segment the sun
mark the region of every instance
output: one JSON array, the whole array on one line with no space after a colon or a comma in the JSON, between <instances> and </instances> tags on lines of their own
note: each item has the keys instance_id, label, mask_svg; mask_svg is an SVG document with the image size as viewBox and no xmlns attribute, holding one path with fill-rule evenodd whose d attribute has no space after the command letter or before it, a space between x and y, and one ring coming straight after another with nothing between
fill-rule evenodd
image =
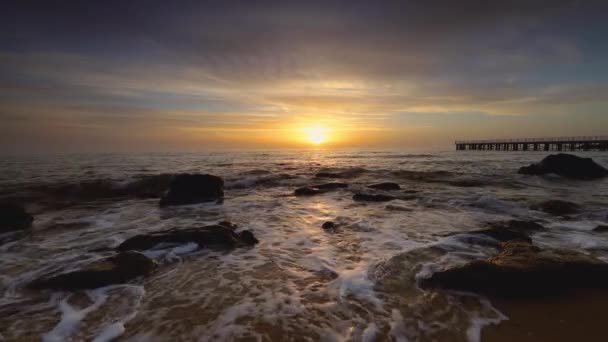
<instances>
[{"instance_id":1,"label":"sun","mask_svg":"<svg viewBox=\"0 0 608 342\"><path fill-rule=\"evenodd\" d=\"M315 145L319 145L327 141L328 137L328 129L324 127L320 126L312 126L308 127L305 127L303 130L306 140L310 143Z\"/></svg>"}]
</instances>

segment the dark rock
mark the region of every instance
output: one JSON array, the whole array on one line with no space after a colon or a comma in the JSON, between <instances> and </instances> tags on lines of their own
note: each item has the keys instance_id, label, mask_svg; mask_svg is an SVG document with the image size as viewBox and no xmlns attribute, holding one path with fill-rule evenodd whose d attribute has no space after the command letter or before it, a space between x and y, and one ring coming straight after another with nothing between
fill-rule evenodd
<instances>
[{"instance_id":1,"label":"dark rock","mask_svg":"<svg viewBox=\"0 0 608 342\"><path fill-rule=\"evenodd\" d=\"M438 288L479 293L492 297L508 297L512 298L548 296L575 289L584 288L608 288L608 265L598 259L578 252L555 249L541 249L526 242L518 241L512 241L503 244L501 250L498 255L486 260L476 261L457 267L434 273L431 277L420 282L420 286L424 288Z\"/></svg>"},{"instance_id":2,"label":"dark rock","mask_svg":"<svg viewBox=\"0 0 608 342\"><path fill-rule=\"evenodd\" d=\"M311 186L313 187L307 187L299 188L294 191L294 196L311 196L316 195L335 190L348 187L349 184L336 182L327 183Z\"/></svg>"},{"instance_id":3,"label":"dark rock","mask_svg":"<svg viewBox=\"0 0 608 342\"><path fill-rule=\"evenodd\" d=\"M608 226L604 225L599 225L593 229L593 231L598 232L608 232Z\"/></svg>"},{"instance_id":4,"label":"dark rock","mask_svg":"<svg viewBox=\"0 0 608 342\"><path fill-rule=\"evenodd\" d=\"M461 236L460 239L472 244L476 244L496 246L501 242L516 241L532 242L530 235L535 232L545 230L544 226L532 221L527 221L512 220L504 222L499 222L491 223L489 228L466 232L457 232L448 234L447 236ZM487 236L498 242L493 242L483 239L475 238L475 236Z\"/></svg>"},{"instance_id":5,"label":"dark rock","mask_svg":"<svg viewBox=\"0 0 608 342\"><path fill-rule=\"evenodd\" d=\"M21 230L30 227L33 221L33 216L29 214L25 211L24 207L18 204L14 203L0 203L0 233L17 230Z\"/></svg>"},{"instance_id":6,"label":"dark rock","mask_svg":"<svg viewBox=\"0 0 608 342\"><path fill-rule=\"evenodd\" d=\"M374 194L356 193L353 197L354 202L355 201L372 202L385 202L394 200L399 199L396 197L387 195L379 194Z\"/></svg>"},{"instance_id":7,"label":"dark rock","mask_svg":"<svg viewBox=\"0 0 608 342\"><path fill-rule=\"evenodd\" d=\"M330 230L335 228L336 226L336 224L335 223L331 221L328 221L323 223L322 228L325 230Z\"/></svg>"},{"instance_id":8,"label":"dark rock","mask_svg":"<svg viewBox=\"0 0 608 342\"><path fill-rule=\"evenodd\" d=\"M348 184L344 183L336 182L332 182L330 183L326 183L313 186L314 188L324 190L334 190L348 187Z\"/></svg>"},{"instance_id":9,"label":"dark rock","mask_svg":"<svg viewBox=\"0 0 608 342\"><path fill-rule=\"evenodd\" d=\"M299 188L294 191L294 195L297 196L311 196L319 194L326 192L320 189L316 188L302 187L304 188Z\"/></svg>"},{"instance_id":10,"label":"dark rock","mask_svg":"<svg viewBox=\"0 0 608 342\"><path fill-rule=\"evenodd\" d=\"M379 183L367 186L370 188L381 190L400 190L401 188L399 184L390 182L382 182L384 183Z\"/></svg>"},{"instance_id":11,"label":"dark rock","mask_svg":"<svg viewBox=\"0 0 608 342\"><path fill-rule=\"evenodd\" d=\"M545 158L539 163L533 164L529 166L520 168L517 173L531 175L542 175L550 173L556 174L568 178L586 180L590 180L604 177L608 175L608 170L596 163L590 158L584 158L573 155L560 153L555 155L550 155Z\"/></svg>"},{"instance_id":12,"label":"dark rock","mask_svg":"<svg viewBox=\"0 0 608 342\"><path fill-rule=\"evenodd\" d=\"M126 240L117 247L118 251L135 250L146 250L160 244L183 244L192 242L196 243L201 247L233 248L244 245L251 245L258 242L250 231L245 231L241 232L242 236L236 233L233 226L227 226L225 222L224 224L212 225L199 228L181 229L173 229L147 234L137 235Z\"/></svg>"},{"instance_id":13,"label":"dark rock","mask_svg":"<svg viewBox=\"0 0 608 342\"><path fill-rule=\"evenodd\" d=\"M259 241L250 230L244 230L239 233L238 234L239 238L244 245L247 245L252 246L260 242Z\"/></svg>"},{"instance_id":14,"label":"dark rock","mask_svg":"<svg viewBox=\"0 0 608 342\"><path fill-rule=\"evenodd\" d=\"M452 186L461 187L480 187L486 185L485 183L478 180L464 179L460 180L448 181L446 183Z\"/></svg>"},{"instance_id":15,"label":"dark rock","mask_svg":"<svg viewBox=\"0 0 608 342\"><path fill-rule=\"evenodd\" d=\"M531 207L531 209L538 210L557 216L562 216L576 213L580 210L580 206L577 204L572 202L560 200L549 200L540 203Z\"/></svg>"},{"instance_id":16,"label":"dark rock","mask_svg":"<svg viewBox=\"0 0 608 342\"><path fill-rule=\"evenodd\" d=\"M173 176L169 174L159 174L161 175L143 176L134 181L129 183L123 188L116 191L117 195L133 196L139 198L159 198L167 191L173 178Z\"/></svg>"},{"instance_id":17,"label":"dark rock","mask_svg":"<svg viewBox=\"0 0 608 342\"><path fill-rule=\"evenodd\" d=\"M160 200L160 206L193 204L195 203L217 201L222 200L224 195L223 186L224 188L224 182L222 178L216 176L205 174L179 174L174 177L170 183L169 190Z\"/></svg>"},{"instance_id":18,"label":"dark rock","mask_svg":"<svg viewBox=\"0 0 608 342\"><path fill-rule=\"evenodd\" d=\"M156 267L156 263L142 254L137 252L123 252L116 255L94 263L81 270L61 274L53 277L36 280L27 286L32 289L44 289L73 291L85 289L91 289L116 284L125 283L135 278L147 275L153 271Z\"/></svg>"},{"instance_id":19,"label":"dark rock","mask_svg":"<svg viewBox=\"0 0 608 342\"><path fill-rule=\"evenodd\" d=\"M355 177L367 171L361 168L353 168L351 169L350 169L338 172L322 171L315 174L315 177L320 178L348 178Z\"/></svg>"}]
</instances>

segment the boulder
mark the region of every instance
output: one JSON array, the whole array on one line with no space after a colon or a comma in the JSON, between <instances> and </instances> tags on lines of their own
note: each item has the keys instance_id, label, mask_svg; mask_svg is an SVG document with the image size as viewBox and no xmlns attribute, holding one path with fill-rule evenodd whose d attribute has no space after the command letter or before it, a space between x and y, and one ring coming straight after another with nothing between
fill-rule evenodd
<instances>
[{"instance_id":1,"label":"boulder","mask_svg":"<svg viewBox=\"0 0 608 342\"><path fill-rule=\"evenodd\" d=\"M531 221L510 220L505 222L499 222L491 223L489 228L461 233L463 232L450 233L448 236L465 234L465 236L486 236L498 241L495 243L489 243L483 240L477 241L468 241L471 243L477 243L489 245L498 245L499 242L518 241L532 242L530 235L535 232L541 231L545 229L543 226L535 222Z\"/></svg>"},{"instance_id":2,"label":"boulder","mask_svg":"<svg viewBox=\"0 0 608 342\"><path fill-rule=\"evenodd\" d=\"M160 206L179 205L191 204L203 202L222 201L224 194L224 182L222 178L216 176L205 174L177 174L171 181L168 192L161 197Z\"/></svg>"},{"instance_id":3,"label":"boulder","mask_svg":"<svg viewBox=\"0 0 608 342\"><path fill-rule=\"evenodd\" d=\"M384 183L380 183L369 185L368 188L376 189L381 190L388 190L386 191L395 190L400 190L401 188L399 184L391 182L382 182Z\"/></svg>"},{"instance_id":4,"label":"boulder","mask_svg":"<svg viewBox=\"0 0 608 342\"><path fill-rule=\"evenodd\" d=\"M386 202L398 199L397 197L393 196L386 195L380 194L372 194L360 193L356 193L356 194L352 196L354 201L363 202Z\"/></svg>"},{"instance_id":5,"label":"boulder","mask_svg":"<svg viewBox=\"0 0 608 342\"><path fill-rule=\"evenodd\" d=\"M502 244L499 254L486 260L473 261L461 266L434 273L431 277L420 281L420 287L425 288L438 288L478 293L492 297L505 298L519 298L555 295L570 290L584 288L608 288L608 264L594 257L577 252L557 249L541 249L527 242L521 241L511 241Z\"/></svg>"},{"instance_id":6,"label":"boulder","mask_svg":"<svg viewBox=\"0 0 608 342\"><path fill-rule=\"evenodd\" d=\"M251 246L259 242L250 231L246 230L238 234L234 231L235 225L228 225L224 223L197 228L181 229L173 229L146 234L136 235L126 240L117 247L117 251L138 250L143 250L150 249L160 244L177 244L196 243L201 247L208 247L229 249L241 246Z\"/></svg>"},{"instance_id":7,"label":"boulder","mask_svg":"<svg viewBox=\"0 0 608 342\"><path fill-rule=\"evenodd\" d=\"M24 207L18 204L14 203L0 203L0 233L17 230L21 230L30 227L33 221L33 216L29 214L25 211Z\"/></svg>"},{"instance_id":8,"label":"boulder","mask_svg":"<svg viewBox=\"0 0 608 342\"><path fill-rule=\"evenodd\" d=\"M155 262L141 253L129 251L130 252L122 252L114 256L96 262L80 270L70 272L47 278L39 279L29 284L28 287L32 289L42 289L76 291L86 289L91 289L116 284L120 284L125 283L135 278L150 274L157 266Z\"/></svg>"},{"instance_id":9,"label":"boulder","mask_svg":"<svg viewBox=\"0 0 608 342\"><path fill-rule=\"evenodd\" d=\"M590 158L584 158L573 155L560 153L555 155L549 155L540 162L532 165L520 168L517 173L529 175L542 175L550 173L556 174L568 178L584 180L589 180L601 178L608 175L608 170L596 163Z\"/></svg>"},{"instance_id":10,"label":"boulder","mask_svg":"<svg viewBox=\"0 0 608 342\"><path fill-rule=\"evenodd\" d=\"M557 216L561 216L573 214L577 213L580 209L580 206L577 204L572 202L560 200L549 200L540 203L531 207L531 209L538 210Z\"/></svg>"}]
</instances>

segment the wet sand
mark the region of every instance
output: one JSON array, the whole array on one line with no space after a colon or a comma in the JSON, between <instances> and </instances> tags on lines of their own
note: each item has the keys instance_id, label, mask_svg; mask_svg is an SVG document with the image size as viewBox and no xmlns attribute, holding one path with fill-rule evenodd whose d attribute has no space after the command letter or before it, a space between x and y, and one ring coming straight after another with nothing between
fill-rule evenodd
<instances>
[{"instance_id":1,"label":"wet sand","mask_svg":"<svg viewBox=\"0 0 608 342\"><path fill-rule=\"evenodd\" d=\"M608 321L605 316L608 308L608 292L603 292L591 290L580 291L580 292L563 295L558 298L523 300L493 300L492 304L509 318L499 324L485 327L482 332L482 341L487 342L537 342L541 341L560 342L574 341L597 342L608 340Z\"/></svg>"}]
</instances>

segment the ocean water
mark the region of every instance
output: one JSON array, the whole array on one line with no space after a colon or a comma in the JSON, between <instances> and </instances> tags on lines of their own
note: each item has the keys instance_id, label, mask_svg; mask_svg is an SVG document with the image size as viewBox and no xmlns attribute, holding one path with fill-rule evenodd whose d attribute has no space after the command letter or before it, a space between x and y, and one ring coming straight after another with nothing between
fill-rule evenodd
<instances>
[{"instance_id":1,"label":"ocean water","mask_svg":"<svg viewBox=\"0 0 608 342\"><path fill-rule=\"evenodd\" d=\"M278 152L164 154L125 154L0 157L0 197L24 200L35 218L31 231L0 234L0 340L89 341L168 341L189 340L212 341L432 341L478 341L483 328L508 318L486 299L473 294L430 292L417 288L416 280L443 268L492 255L496 251L451 234L484 228L488 223L512 219L537 220L550 229L534 236L535 245L575 249L608 261L608 236L592 232L595 226L608 223L608 181L569 181L556 176L537 177L516 174L519 167L541 160L546 152L442 152L418 154L389 151L362 152L314 150ZM73 270L111 254L106 248L113 247L132 235L172 228L197 227L227 220L252 231L261 242L254 247L222 252L205 250L193 243L145 252L162 265L153 275L127 284L74 293L26 291L24 285L39 277ZM183 172L211 173L223 177L226 183L224 204L201 204L160 209L157 198L143 198L119 191L148 176ZM295 188L337 180L315 178L318 171L343 172L348 188L310 197L293 197ZM403 190L386 192L401 195L403 199L380 203L353 202L354 192L384 193L365 188L371 184L386 181L399 183ZM565 199L582 205L581 213L560 219L529 208L534 204L547 199ZM599 153L579 153L607 166L608 155ZM325 231L320 226L328 219L339 224L335 231ZM447 253L431 248L440 244Z\"/></svg>"}]
</instances>

